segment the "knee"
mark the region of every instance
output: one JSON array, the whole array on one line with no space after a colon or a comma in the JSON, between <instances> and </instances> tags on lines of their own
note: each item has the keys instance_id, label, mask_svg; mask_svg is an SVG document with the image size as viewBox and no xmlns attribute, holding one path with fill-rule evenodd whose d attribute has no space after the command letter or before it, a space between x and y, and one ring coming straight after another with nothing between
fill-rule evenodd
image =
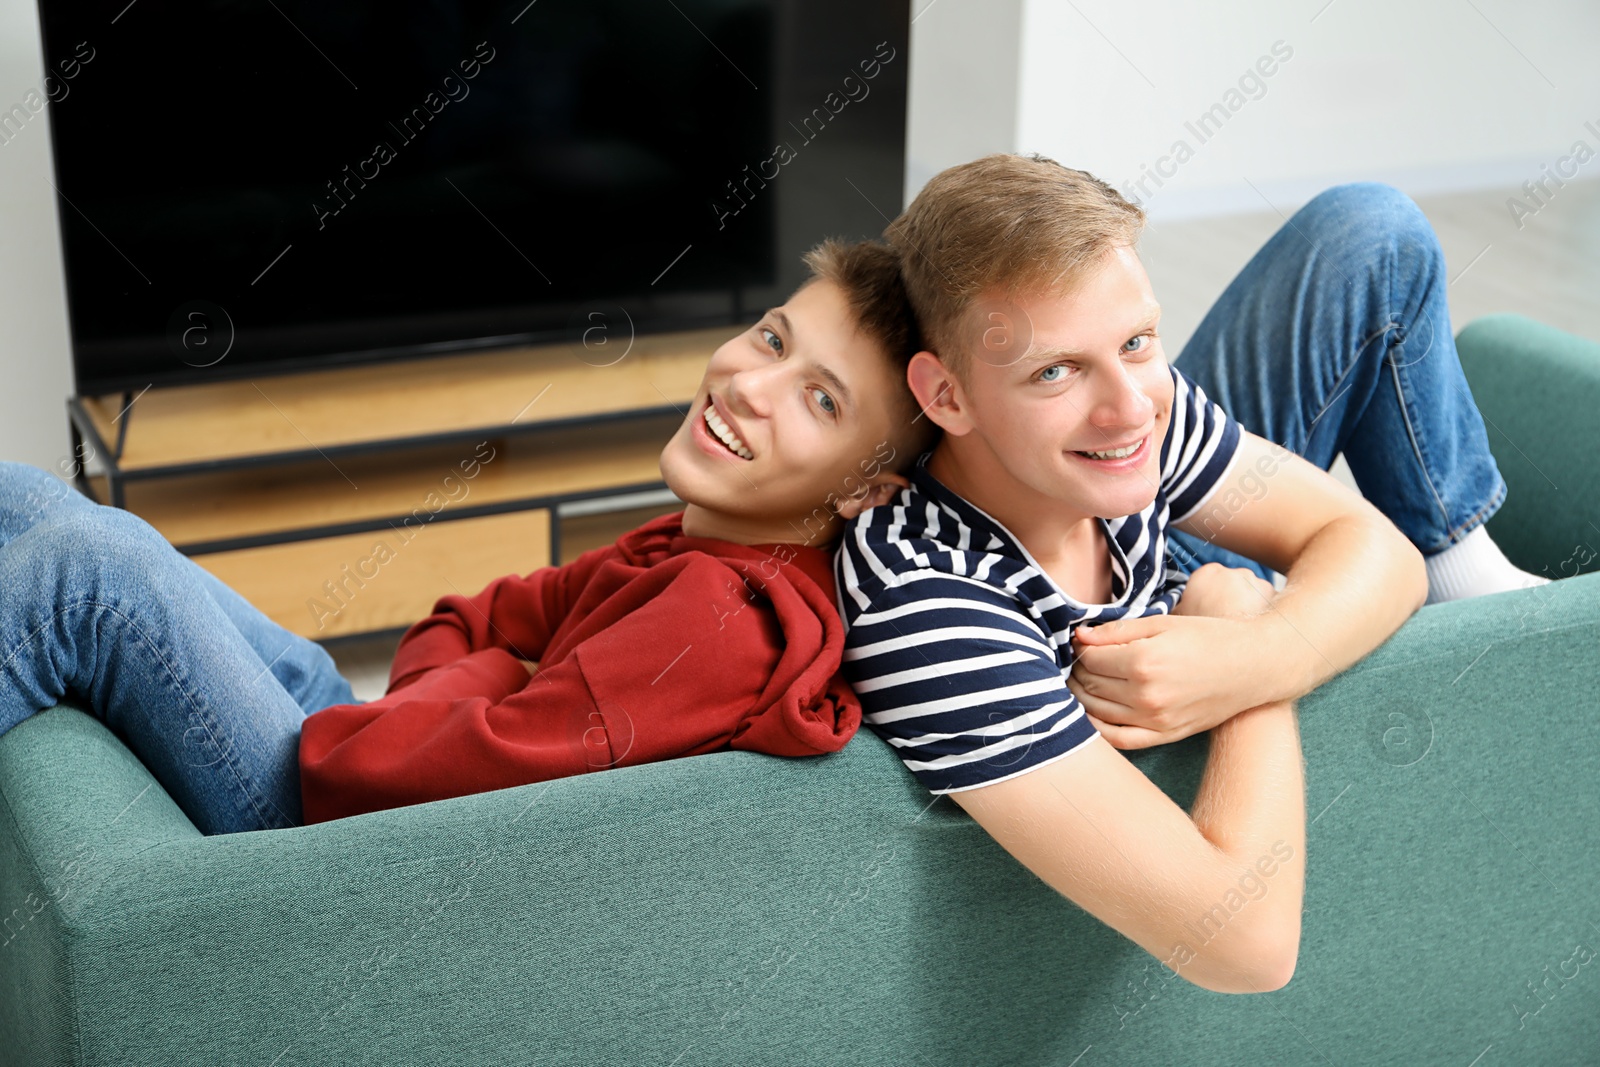
<instances>
[{"instance_id":1,"label":"knee","mask_svg":"<svg viewBox=\"0 0 1600 1067\"><path fill-rule=\"evenodd\" d=\"M27 463L12 461L0 461L0 491L8 500L43 499L54 496L62 496L74 490L61 479L44 469Z\"/></svg>"},{"instance_id":2,"label":"knee","mask_svg":"<svg viewBox=\"0 0 1600 1067\"><path fill-rule=\"evenodd\" d=\"M124 509L100 505L95 505L54 516L39 525L39 533L67 558L79 564L91 563L119 576L154 573L176 552L162 535L140 517Z\"/></svg>"},{"instance_id":3,"label":"knee","mask_svg":"<svg viewBox=\"0 0 1600 1067\"><path fill-rule=\"evenodd\" d=\"M1303 214L1320 225L1335 223L1379 225L1411 224L1415 218L1422 217L1421 210L1407 194L1390 184L1373 181L1358 181L1331 186L1315 196L1296 214Z\"/></svg>"},{"instance_id":4,"label":"knee","mask_svg":"<svg viewBox=\"0 0 1600 1067\"><path fill-rule=\"evenodd\" d=\"M1294 224L1326 254L1371 263L1377 257L1392 251L1407 270L1442 268L1443 254L1430 221L1412 198L1398 188L1382 182L1364 181L1335 185L1318 194L1295 215Z\"/></svg>"}]
</instances>

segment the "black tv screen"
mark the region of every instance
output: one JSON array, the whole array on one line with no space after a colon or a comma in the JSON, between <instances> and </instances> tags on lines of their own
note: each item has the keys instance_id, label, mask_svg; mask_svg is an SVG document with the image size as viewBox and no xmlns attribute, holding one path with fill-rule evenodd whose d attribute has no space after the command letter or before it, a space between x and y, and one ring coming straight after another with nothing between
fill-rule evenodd
<instances>
[{"instance_id":1,"label":"black tv screen","mask_svg":"<svg viewBox=\"0 0 1600 1067\"><path fill-rule=\"evenodd\" d=\"M909 5L902 0L515 0L510 4L232 0L191 5L40 0L77 393L87 395L512 344L570 340L596 317L640 333L748 322L804 278L800 253L825 236L875 236L902 205Z\"/></svg>"}]
</instances>

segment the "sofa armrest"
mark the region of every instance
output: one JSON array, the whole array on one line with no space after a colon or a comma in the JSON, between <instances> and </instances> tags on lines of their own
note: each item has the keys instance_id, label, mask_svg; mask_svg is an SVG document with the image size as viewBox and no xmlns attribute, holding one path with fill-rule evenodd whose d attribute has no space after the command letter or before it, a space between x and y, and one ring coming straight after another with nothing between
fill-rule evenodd
<instances>
[{"instance_id":1,"label":"sofa armrest","mask_svg":"<svg viewBox=\"0 0 1600 1067\"><path fill-rule=\"evenodd\" d=\"M105 725L75 702L70 701L29 717L8 732L0 746L0 816L25 830L24 843L41 870L57 871L88 849L107 850L111 860L158 845L203 836L142 763Z\"/></svg>"},{"instance_id":2,"label":"sofa armrest","mask_svg":"<svg viewBox=\"0 0 1600 1067\"><path fill-rule=\"evenodd\" d=\"M1486 426L1490 447L1509 489L1505 502L1486 526L1508 558L1523 569L1557 579L1600 569L1600 465L1594 461L1600 445L1600 342L1578 337L1521 315L1506 313L1478 318L1463 328L1455 339L1460 361Z\"/></svg>"},{"instance_id":3,"label":"sofa armrest","mask_svg":"<svg viewBox=\"0 0 1600 1067\"><path fill-rule=\"evenodd\" d=\"M0 953L6 956L0 971L0 1029L8 1033L22 1062L46 1064L74 1062L78 997L67 946L73 931L98 909L96 902L106 885L115 883L128 857L166 843L198 839L202 836L138 759L104 725L75 706L64 706L36 713L0 737L0 917Z\"/></svg>"}]
</instances>

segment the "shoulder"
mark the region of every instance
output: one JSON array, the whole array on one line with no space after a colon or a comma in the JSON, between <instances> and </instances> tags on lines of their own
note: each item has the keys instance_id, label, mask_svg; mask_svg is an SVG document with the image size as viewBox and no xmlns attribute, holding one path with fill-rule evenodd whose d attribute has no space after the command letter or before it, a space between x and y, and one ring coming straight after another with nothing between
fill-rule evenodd
<instances>
[{"instance_id":1,"label":"shoulder","mask_svg":"<svg viewBox=\"0 0 1600 1067\"><path fill-rule=\"evenodd\" d=\"M1215 400L1207 394L1204 388L1175 365L1169 363L1169 370L1173 380L1174 390L1171 426L1183 433L1207 432L1232 420Z\"/></svg>"},{"instance_id":2,"label":"shoulder","mask_svg":"<svg viewBox=\"0 0 1600 1067\"><path fill-rule=\"evenodd\" d=\"M1180 496L1187 499L1174 509L1174 520L1188 509L1195 491L1202 493L1220 477L1239 448L1242 428L1221 406L1207 395L1202 387L1173 366L1174 396L1160 459L1161 489L1171 503Z\"/></svg>"},{"instance_id":3,"label":"shoulder","mask_svg":"<svg viewBox=\"0 0 1600 1067\"><path fill-rule=\"evenodd\" d=\"M835 576L843 615L850 618L885 602L933 595L933 590L985 599L1011 599L1014 592L1007 587L1016 570L1016 561L998 551L1002 546L994 538L967 525L956 511L914 488L904 489L895 500L863 512L845 528L835 559Z\"/></svg>"}]
</instances>

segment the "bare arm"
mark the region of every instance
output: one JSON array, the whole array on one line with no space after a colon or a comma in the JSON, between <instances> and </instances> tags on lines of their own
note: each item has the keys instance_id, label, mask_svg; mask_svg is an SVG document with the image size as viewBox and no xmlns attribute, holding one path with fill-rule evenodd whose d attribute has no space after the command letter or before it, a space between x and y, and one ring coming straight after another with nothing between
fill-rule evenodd
<instances>
[{"instance_id":1,"label":"bare arm","mask_svg":"<svg viewBox=\"0 0 1600 1067\"><path fill-rule=\"evenodd\" d=\"M1294 971L1300 939L1305 867L1304 862L1306 826L1304 768L1295 705L1287 701L1258 706L1235 716L1211 730L1207 764L1190 815L1197 830L1239 867L1253 868L1258 877L1246 881L1247 888L1262 895L1239 907L1262 909L1256 920L1267 933L1268 944L1278 948L1276 984L1286 984ZM1265 883L1264 893L1256 883Z\"/></svg>"},{"instance_id":2,"label":"bare arm","mask_svg":"<svg viewBox=\"0 0 1600 1067\"><path fill-rule=\"evenodd\" d=\"M1049 885L1195 984L1220 993L1263 992L1283 987L1292 975L1298 954L1304 881L1305 817L1303 766L1294 703L1281 700L1245 710L1212 729L1207 764L1192 810L1187 814L1111 745L1097 737L1069 755L1005 782L950 794L1002 846ZM1214 588L1243 588L1231 580Z\"/></svg>"},{"instance_id":3,"label":"bare arm","mask_svg":"<svg viewBox=\"0 0 1600 1067\"><path fill-rule=\"evenodd\" d=\"M1425 602L1428 586L1422 555L1385 515L1359 494L1289 450L1245 430L1235 466L1202 507L1175 527L1262 563L1287 576L1287 584L1266 610L1248 620L1259 661L1276 664L1272 671L1250 671L1242 697L1244 706L1303 696L1353 664L1394 633Z\"/></svg>"},{"instance_id":4,"label":"bare arm","mask_svg":"<svg viewBox=\"0 0 1600 1067\"><path fill-rule=\"evenodd\" d=\"M1286 669L1254 672L1265 688L1257 693L1259 699L1293 699L1312 691L1359 660L1399 629L1425 602L1428 586L1420 552L1384 519L1377 521L1348 518L1333 521L1317 532L1284 573L1288 582L1267 608L1247 621L1257 630L1259 660L1281 665Z\"/></svg>"}]
</instances>

